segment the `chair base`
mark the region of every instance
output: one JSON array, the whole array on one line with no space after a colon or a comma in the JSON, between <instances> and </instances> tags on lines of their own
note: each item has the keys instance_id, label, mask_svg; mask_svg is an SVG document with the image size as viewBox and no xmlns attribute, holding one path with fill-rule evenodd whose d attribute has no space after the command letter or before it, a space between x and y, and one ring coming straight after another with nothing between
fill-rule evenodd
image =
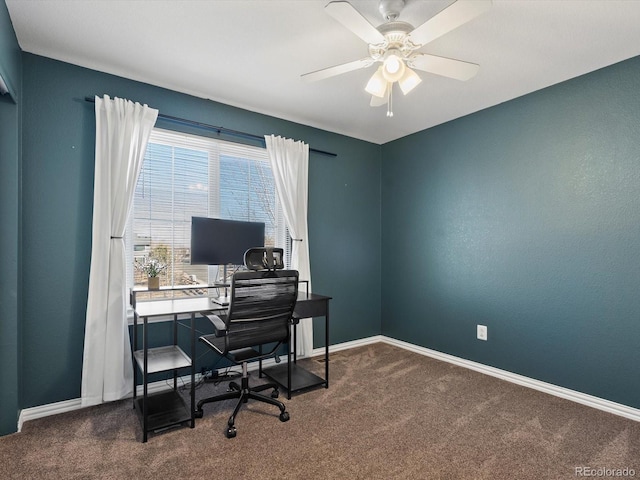
<instances>
[{"instance_id":1,"label":"chair base","mask_svg":"<svg viewBox=\"0 0 640 480\"><path fill-rule=\"evenodd\" d=\"M243 403L247 403L249 399L258 401L276 406L280 409L280 413L279 417L280 421L285 422L289 420L289 415L284 404L276 399L279 395L278 386L274 383L263 384L252 388L249 385L246 363L243 363L243 373L240 386L235 382L229 382L229 391L226 393L203 399L198 402L195 413L195 418L202 418L204 413L202 407L204 404L231 399L239 399L228 421L225 433L228 439L236 436L235 419ZM258 393L271 388L273 390L271 397Z\"/></svg>"}]
</instances>

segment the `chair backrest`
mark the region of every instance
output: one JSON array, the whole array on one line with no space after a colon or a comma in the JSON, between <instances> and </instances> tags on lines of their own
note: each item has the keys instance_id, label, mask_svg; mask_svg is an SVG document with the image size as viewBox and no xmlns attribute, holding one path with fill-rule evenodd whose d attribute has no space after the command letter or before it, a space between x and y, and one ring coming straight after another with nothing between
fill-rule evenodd
<instances>
[{"instance_id":1,"label":"chair backrest","mask_svg":"<svg viewBox=\"0 0 640 480\"><path fill-rule=\"evenodd\" d=\"M284 269L284 249L275 247L254 247L246 251L244 255L244 265L250 270L279 270Z\"/></svg>"},{"instance_id":2,"label":"chair backrest","mask_svg":"<svg viewBox=\"0 0 640 480\"><path fill-rule=\"evenodd\" d=\"M298 271L292 270L278 270L276 271L248 271L236 272L233 276L231 286L231 299L226 320L227 328L227 351L275 342L287 341L289 329L288 325L293 313L297 299L298 285Z\"/></svg>"}]
</instances>

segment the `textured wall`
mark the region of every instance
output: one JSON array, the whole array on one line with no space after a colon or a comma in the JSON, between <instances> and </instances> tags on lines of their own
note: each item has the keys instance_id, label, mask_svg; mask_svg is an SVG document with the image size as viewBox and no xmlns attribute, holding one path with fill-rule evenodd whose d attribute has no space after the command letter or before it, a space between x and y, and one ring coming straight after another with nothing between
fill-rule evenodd
<instances>
[{"instance_id":1,"label":"textured wall","mask_svg":"<svg viewBox=\"0 0 640 480\"><path fill-rule=\"evenodd\" d=\"M13 30L5 3L0 1L0 74L9 88L11 94L0 95L0 298L0 357L0 435L15 431L18 417L20 388L19 379L20 324L19 319L19 241L20 155L19 151L20 125L20 91L22 67L20 50Z\"/></svg>"},{"instance_id":2,"label":"textured wall","mask_svg":"<svg viewBox=\"0 0 640 480\"><path fill-rule=\"evenodd\" d=\"M382 146L383 291L382 331L385 335L640 408L639 350L640 220L640 58L636 58ZM476 340L476 324L488 325L488 342Z\"/></svg>"},{"instance_id":3,"label":"textured wall","mask_svg":"<svg viewBox=\"0 0 640 480\"><path fill-rule=\"evenodd\" d=\"M23 278L25 287L23 321L24 344L22 376L24 383L23 408L79 397L91 243L95 131L94 105L83 101L86 96L107 94L146 103L165 114L261 135L272 133L305 141L315 148L338 153L336 158L312 154L310 160L309 217L311 265L315 292L333 295L331 344L377 334L380 329L380 268L378 262L356 263L360 257L377 258L380 247L380 146L270 117L29 54L23 54L24 69L23 174ZM315 340L315 347L325 344L321 329Z\"/></svg>"}]
</instances>

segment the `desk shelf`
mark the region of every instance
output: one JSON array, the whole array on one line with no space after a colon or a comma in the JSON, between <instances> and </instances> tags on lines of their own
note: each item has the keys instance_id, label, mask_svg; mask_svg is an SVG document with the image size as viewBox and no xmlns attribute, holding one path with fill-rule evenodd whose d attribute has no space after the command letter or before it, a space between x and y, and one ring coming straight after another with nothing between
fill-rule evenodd
<instances>
[{"instance_id":1,"label":"desk shelf","mask_svg":"<svg viewBox=\"0 0 640 480\"><path fill-rule=\"evenodd\" d=\"M264 374L283 387L288 390L288 393L296 392L315 387L322 386L326 386L327 382L326 380L296 364L291 362L291 385L288 385L288 364L283 364L261 369Z\"/></svg>"},{"instance_id":2,"label":"desk shelf","mask_svg":"<svg viewBox=\"0 0 640 480\"><path fill-rule=\"evenodd\" d=\"M147 420L147 431L156 431L185 423L191 421L191 414L186 403L180 394L172 389L168 391L146 396ZM135 408L143 422L144 401L144 397L138 397L135 402Z\"/></svg>"},{"instance_id":3,"label":"desk shelf","mask_svg":"<svg viewBox=\"0 0 640 480\"><path fill-rule=\"evenodd\" d=\"M191 366L191 360L179 346L173 345L169 345L161 347L151 348L147 350L147 373L151 374L176 369L183 368ZM144 371L144 350L139 350L133 353L136 362L141 371Z\"/></svg>"}]
</instances>

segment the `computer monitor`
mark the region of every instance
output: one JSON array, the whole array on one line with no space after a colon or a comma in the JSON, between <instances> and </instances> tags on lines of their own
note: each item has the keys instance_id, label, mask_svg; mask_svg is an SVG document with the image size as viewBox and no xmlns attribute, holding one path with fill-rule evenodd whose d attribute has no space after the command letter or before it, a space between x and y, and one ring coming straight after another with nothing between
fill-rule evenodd
<instances>
[{"instance_id":1,"label":"computer monitor","mask_svg":"<svg viewBox=\"0 0 640 480\"><path fill-rule=\"evenodd\" d=\"M224 265L229 264L242 265L244 261L244 253L250 248L264 246L265 232L265 224L260 222L253 222L230 220L202 217L192 217L191 234L191 264L208 265Z\"/></svg>"},{"instance_id":2,"label":"computer monitor","mask_svg":"<svg viewBox=\"0 0 640 480\"><path fill-rule=\"evenodd\" d=\"M265 234L265 224L261 222L251 222L202 217L192 217L191 232L191 264L198 265L222 265L224 269L224 282L226 282L226 268L228 264L239 265L244 264L244 254L250 248L264 246ZM220 297L216 302L224 305L229 302L225 290L225 295Z\"/></svg>"}]
</instances>

